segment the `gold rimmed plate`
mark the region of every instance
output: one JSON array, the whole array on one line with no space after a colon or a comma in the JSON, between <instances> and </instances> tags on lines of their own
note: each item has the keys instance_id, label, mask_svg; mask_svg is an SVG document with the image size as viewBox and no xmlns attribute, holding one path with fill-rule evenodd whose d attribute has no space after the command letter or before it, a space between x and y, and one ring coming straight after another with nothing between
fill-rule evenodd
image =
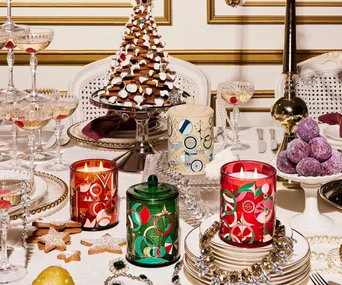
<instances>
[{"instance_id":1,"label":"gold rimmed plate","mask_svg":"<svg viewBox=\"0 0 342 285\"><path fill-rule=\"evenodd\" d=\"M67 133L70 138L78 142L83 143L90 145L95 146L106 148L117 149L129 149L133 146L136 141L136 135L135 131L129 130L126 131L122 130L115 132L115 138L114 133L108 138L103 138L99 140L95 140L83 134L82 130L91 120L76 123L69 127ZM167 130L167 123L164 119L159 119L153 127L149 131L149 142L153 145L157 145L162 143L168 139Z\"/></svg>"}]
</instances>

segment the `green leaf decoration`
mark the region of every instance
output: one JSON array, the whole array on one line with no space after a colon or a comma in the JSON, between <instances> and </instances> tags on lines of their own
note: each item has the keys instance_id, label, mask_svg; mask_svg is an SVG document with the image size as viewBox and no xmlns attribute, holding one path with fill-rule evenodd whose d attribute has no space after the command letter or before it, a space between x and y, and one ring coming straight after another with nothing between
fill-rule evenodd
<instances>
[{"instance_id":1,"label":"green leaf decoration","mask_svg":"<svg viewBox=\"0 0 342 285\"><path fill-rule=\"evenodd\" d=\"M263 193L261 188L259 189L255 192L255 197L253 198L257 198Z\"/></svg>"},{"instance_id":2,"label":"green leaf decoration","mask_svg":"<svg viewBox=\"0 0 342 285\"><path fill-rule=\"evenodd\" d=\"M254 181L253 183L246 184L240 187L237 191L237 192L241 193L239 192L244 192L244 190L251 190L251 188L255 185ZM249 192L251 191L247 191L245 192Z\"/></svg>"},{"instance_id":3,"label":"green leaf decoration","mask_svg":"<svg viewBox=\"0 0 342 285\"><path fill-rule=\"evenodd\" d=\"M266 226L265 231L265 235L268 235L269 233L268 229L267 228Z\"/></svg>"}]
</instances>

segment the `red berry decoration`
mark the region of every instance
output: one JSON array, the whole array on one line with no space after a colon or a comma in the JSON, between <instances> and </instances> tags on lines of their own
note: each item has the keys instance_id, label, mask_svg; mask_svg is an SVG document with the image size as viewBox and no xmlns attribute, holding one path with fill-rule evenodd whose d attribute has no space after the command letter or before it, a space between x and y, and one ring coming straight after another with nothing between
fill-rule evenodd
<instances>
[{"instance_id":1,"label":"red berry decoration","mask_svg":"<svg viewBox=\"0 0 342 285\"><path fill-rule=\"evenodd\" d=\"M236 104L238 100L237 99L235 96L232 96L230 99L230 103L232 104Z\"/></svg>"},{"instance_id":2,"label":"red berry decoration","mask_svg":"<svg viewBox=\"0 0 342 285\"><path fill-rule=\"evenodd\" d=\"M14 49L15 48L15 44L11 41L8 41L5 47L8 49Z\"/></svg>"},{"instance_id":3,"label":"red berry decoration","mask_svg":"<svg viewBox=\"0 0 342 285\"><path fill-rule=\"evenodd\" d=\"M59 115L58 115L56 119L56 120L60 120L64 119L68 117L67 115L61 115L63 114Z\"/></svg>"},{"instance_id":4,"label":"red berry decoration","mask_svg":"<svg viewBox=\"0 0 342 285\"><path fill-rule=\"evenodd\" d=\"M28 53L36 53L36 50L32 48L27 48L26 51Z\"/></svg>"},{"instance_id":5,"label":"red berry decoration","mask_svg":"<svg viewBox=\"0 0 342 285\"><path fill-rule=\"evenodd\" d=\"M12 207L12 206L11 202L10 202L6 200L1 200L0 203L0 209L8 209ZM10 192L9 190L8 192Z\"/></svg>"},{"instance_id":6,"label":"red berry decoration","mask_svg":"<svg viewBox=\"0 0 342 285\"><path fill-rule=\"evenodd\" d=\"M17 125L19 128L23 128L24 127L24 123L21 121L16 121L14 122L16 126Z\"/></svg>"},{"instance_id":7,"label":"red berry decoration","mask_svg":"<svg viewBox=\"0 0 342 285\"><path fill-rule=\"evenodd\" d=\"M122 53L121 52L120 57L121 61L125 61L126 59L126 55Z\"/></svg>"}]
</instances>

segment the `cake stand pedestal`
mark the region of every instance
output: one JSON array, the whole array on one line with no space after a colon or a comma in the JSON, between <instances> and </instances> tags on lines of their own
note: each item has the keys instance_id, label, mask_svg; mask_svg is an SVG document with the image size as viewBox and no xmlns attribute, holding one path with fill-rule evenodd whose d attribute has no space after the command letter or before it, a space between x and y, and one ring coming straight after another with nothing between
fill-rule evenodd
<instances>
[{"instance_id":1,"label":"cake stand pedestal","mask_svg":"<svg viewBox=\"0 0 342 285\"><path fill-rule=\"evenodd\" d=\"M311 177L307 177L299 176L296 174L287 174L282 172L278 170L278 176L292 181L299 182L304 191L305 195L305 208L303 213L293 216L289 221L290 226L295 229L305 234L316 234L319 232L325 232L330 229L334 227L335 223L331 218L325 215L320 213L318 207L318 191L322 184L335 180L341 177L342 173L334 175L329 176Z\"/></svg>"},{"instance_id":2,"label":"cake stand pedestal","mask_svg":"<svg viewBox=\"0 0 342 285\"><path fill-rule=\"evenodd\" d=\"M145 165L146 157L150 154L154 154L158 153L153 147L150 143L148 139L149 135L148 122L149 124L150 114L160 112L165 112L169 108L175 105L183 104L183 102L177 104L158 107L159 106L137 106L133 107L127 106L119 106L109 102L105 102L105 101L101 99L97 92L96 92L90 96L90 103L98 107L110 110L115 110L124 114L127 112L135 112L136 132L136 141L133 147L128 151L119 156L114 159L117 163L118 167L121 171L139 173L143 173Z\"/></svg>"}]
</instances>

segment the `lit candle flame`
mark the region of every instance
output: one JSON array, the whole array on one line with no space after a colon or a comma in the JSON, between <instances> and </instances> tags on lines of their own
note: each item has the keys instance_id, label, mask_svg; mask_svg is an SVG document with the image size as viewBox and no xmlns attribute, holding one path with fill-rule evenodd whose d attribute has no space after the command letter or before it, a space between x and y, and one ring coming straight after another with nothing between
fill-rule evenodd
<instances>
[{"instance_id":1,"label":"lit candle flame","mask_svg":"<svg viewBox=\"0 0 342 285\"><path fill-rule=\"evenodd\" d=\"M254 175L254 177L255 179L259 177L258 176L257 168L255 168Z\"/></svg>"},{"instance_id":2,"label":"lit candle flame","mask_svg":"<svg viewBox=\"0 0 342 285\"><path fill-rule=\"evenodd\" d=\"M85 172L88 172L88 167L86 162L84 168Z\"/></svg>"},{"instance_id":3,"label":"lit candle flame","mask_svg":"<svg viewBox=\"0 0 342 285\"><path fill-rule=\"evenodd\" d=\"M240 178L243 179L244 177L244 172L243 167L241 167L240 174Z\"/></svg>"},{"instance_id":4,"label":"lit candle flame","mask_svg":"<svg viewBox=\"0 0 342 285\"><path fill-rule=\"evenodd\" d=\"M101 160L99 166L101 173L103 170L103 164Z\"/></svg>"}]
</instances>

